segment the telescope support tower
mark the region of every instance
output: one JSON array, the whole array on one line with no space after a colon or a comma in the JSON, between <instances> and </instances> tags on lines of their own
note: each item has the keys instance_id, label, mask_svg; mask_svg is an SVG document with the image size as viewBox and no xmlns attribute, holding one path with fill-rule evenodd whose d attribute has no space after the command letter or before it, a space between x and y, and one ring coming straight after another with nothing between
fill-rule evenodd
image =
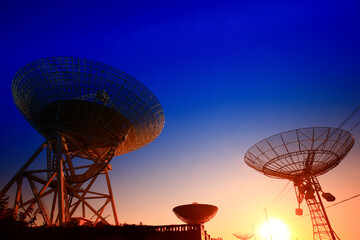
<instances>
[{"instance_id":1,"label":"telescope support tower","mask_svg":"<svg viewBox=\"0 0 360 240\"><path fill-rule=\"evenodd\" d=\"M41 214L45 225L49 226L56 225L61 226L70 223L72 218L80 212L82 217L86 219L87 211L94 215L90 218L95 218L94 225L100 221L106 224L110 224L102 215L107 205L110 203L114 219L115 224L119 225L117 214L112 191L109 175L112 166L109 164L97 174L89 179L81 182L72 182L76 174L75 170L89 168L96 164L96 161L91 165L75 166L75 157L71 157L67 146L67 142L72 141L73 144L74 139L68 139L65 134L58 133L56 137L45 141L34 153L19 171L15 175L1 191L5 194L16 184L16 189L13 208L16 214L22 211L24 219L32 219L37 212ZM90 190L94 183L101 174L105 176L108 193L103 193ZM38 157L46 148L46 159L47 164L46 168L31 169L33 163ZM103 200L101 207L97 211L89 201L96 200ZM29 194L24 187L26 182L32 193L32 197L28 196ZM46 207L47 204L51 204L51 209ZM111 153L108 157L112 158L111 151L107 151ZM37 210L33 211L36 204ZM96 160L100 161L103 159L99 158ZM86 159L91 161L95 159Z\"/></svg>"},{"instance_id":2,"label":"telescope support tower","mask_svg":"<svg viewBox=\"0 0 360 240\"><path fill-rule=\"evenodd\" d=\"M332 228L330 222L328 218L322 201L319 192L323 192L322 191L321 187L316 177L312 176L305 179L294 180L295 191L299 205L305 199L308 206L312 222L313 228L313 240L341 240L336 234Z\"/></svg>"}]
</instances>

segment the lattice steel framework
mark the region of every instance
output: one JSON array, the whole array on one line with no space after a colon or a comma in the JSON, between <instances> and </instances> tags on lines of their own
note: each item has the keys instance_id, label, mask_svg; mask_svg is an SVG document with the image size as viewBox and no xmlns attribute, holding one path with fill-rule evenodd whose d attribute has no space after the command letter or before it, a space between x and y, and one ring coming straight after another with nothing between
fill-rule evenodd
<instances>
[{"instance_id":1,"label":"lattice steel framework","mask_svg":"<svg viewBox=\"0 0 360 240\"><path fill-rule=\"evenodd\" d=\"M319 194L322 190L320 185L316 177L327 172L338 165L354 145L354 137L348 132L339 128L323 127L316 127L314 128L308 128L298 129L278 134L265 139L256 144L247 151L244 158L247 165L267 176L274 178L287 179L294 182L295 190L299 205L305 198L309 209L312 219L313 229L313 237L317 240L334 239L339 239L332 229ZM336 200L330 193L322 193L330 201Z\"/></svg>"},{"instance_id":2,"label":"lattice steel framework","mask_svg":"<svg viewBox=\"0 0 360 240\"><path fill-rule=\"evenodd\" d=\"M29 214L36 203L47 225L62 224L70 221L81 202L84 216L86 207L97 217L97 221L108 222L101 215L107 204L111 203L116 224L118 224L116 213L108 172L110 168L109 163L113 157L133 151L147 145L157 137L163 129L165 120L163 110L159 102L152 92L141 83L126 73L105 64L90 60L71 57L52 57L31 62L17 72L12 83L12 90L15 103L18 108L27 121L40 133L46 138L45 142L1 191L7 192L13 184L17 185L14 207L15 211L22 209ZM108 190L107 194L90 191L91 186L99 174L105 174ZM46 147L46 167L41 169L33 170L29 168L32 163ZM34 197L23 202L22 188L25 177L28 181ZM96 210L89 203L88 199L98 199L103 197L106 201L100 209ZM43 202L43 198L53 193L52 207L50 215ZM57 217L54 217L54 205L58 205ZM42 185L40 192L34 183ZM75 205L71 200L77 198Z\"/></svg>"}]
</instances>

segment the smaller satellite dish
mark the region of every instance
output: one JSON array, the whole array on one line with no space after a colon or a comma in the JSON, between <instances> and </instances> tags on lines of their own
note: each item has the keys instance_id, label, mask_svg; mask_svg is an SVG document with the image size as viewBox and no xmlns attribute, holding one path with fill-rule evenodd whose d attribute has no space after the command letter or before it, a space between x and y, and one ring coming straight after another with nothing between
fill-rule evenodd
<instances>
[{"instance_id":1,"label":"smaller satellite dish","mask_svg":"<svg viewBox=\"0 0 360 240\"><path fill-rule=\"evenodd\" d=\"M242 240L246 240L250 239L254 237L254 234L252 233L233 233L233 235L237 238Z\"/></svg>"},{"instance_id":2,"label":"smaller satellite dish","mask_svg":"<svg viewBox=\"0 0 360 240\"><path fill-rule=\"evenodd\" d=\"M216 214L218 210L218 208L217 207L212 205L204 204L192 203L194 204L190 204L178 206L173 209L173 211L178 218L188 224L203 224L211 220Z\"/></svg>"}]
</instances>

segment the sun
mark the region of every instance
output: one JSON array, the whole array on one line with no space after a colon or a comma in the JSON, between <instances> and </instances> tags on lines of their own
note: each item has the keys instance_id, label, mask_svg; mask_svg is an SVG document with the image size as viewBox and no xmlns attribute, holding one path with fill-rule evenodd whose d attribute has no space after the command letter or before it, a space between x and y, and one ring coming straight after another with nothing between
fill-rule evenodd
<instances>
[{"instance_id":1,"label":"sun","mask_svg":"<svg viewBox=\"0 0 360 240\"><path fill-rule=\"evenodd\" d=\"M265 221L260 228L260 230L259 235L264 239L269 240L271 239L270 234L271 232L272 239L275 240L290 240L290 232L288 228L281 220L277 219L269 219L269 224Z\"/></svg>"}]
</instances>

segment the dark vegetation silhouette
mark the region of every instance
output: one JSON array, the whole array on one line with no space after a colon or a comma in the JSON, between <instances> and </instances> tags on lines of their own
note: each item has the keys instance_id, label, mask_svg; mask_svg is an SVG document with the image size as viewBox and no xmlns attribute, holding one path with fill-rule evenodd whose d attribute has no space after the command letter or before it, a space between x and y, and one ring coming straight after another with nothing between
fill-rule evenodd
<instances>
[{"instance_id":1,"label":"dark vegetation silhouette","mask_svg":"<svg viewBox=\"0 0 360 240\"><path fill-rule=\"evenodd\" d=\"M26 220L26 217L23 212L19 213L15 213L14 209L8 207L8 201L9 197L4 194L4 193L0 191L0 237L4 239L12 239L12 237L15 233L23 230L29 227L30 226L35 224L37 212L34 212L33 216L30 220Z\"/></svg>"},{"instance_id":2,"label":"dark vegetation silhouette","mask_svg":"<svg viewBox=\"0 0 360 240\"><path fill-rule=\"evenodd\" d=\"M40 240L44 239L59 240L69 240L73 239L80 240L169 240L167 239L180 240L197 239L196 231L183 232L179 235L178 233L173 231L167 232L161 232L155 231L156 227L145 225L141 222L137 225L124 224L119 226L113 226L101 224L97 224L96 226L73 226L69 225L61 227L55 226L36 226L36 215L39 213L35 211L31 219L26 219L23 213L16 213L13 209L8 207L8 197L0 191L0 239L5 240L12 240L35 239ZM207 239L211 239L209 235Z\"/></svg>"}]
</instances>

